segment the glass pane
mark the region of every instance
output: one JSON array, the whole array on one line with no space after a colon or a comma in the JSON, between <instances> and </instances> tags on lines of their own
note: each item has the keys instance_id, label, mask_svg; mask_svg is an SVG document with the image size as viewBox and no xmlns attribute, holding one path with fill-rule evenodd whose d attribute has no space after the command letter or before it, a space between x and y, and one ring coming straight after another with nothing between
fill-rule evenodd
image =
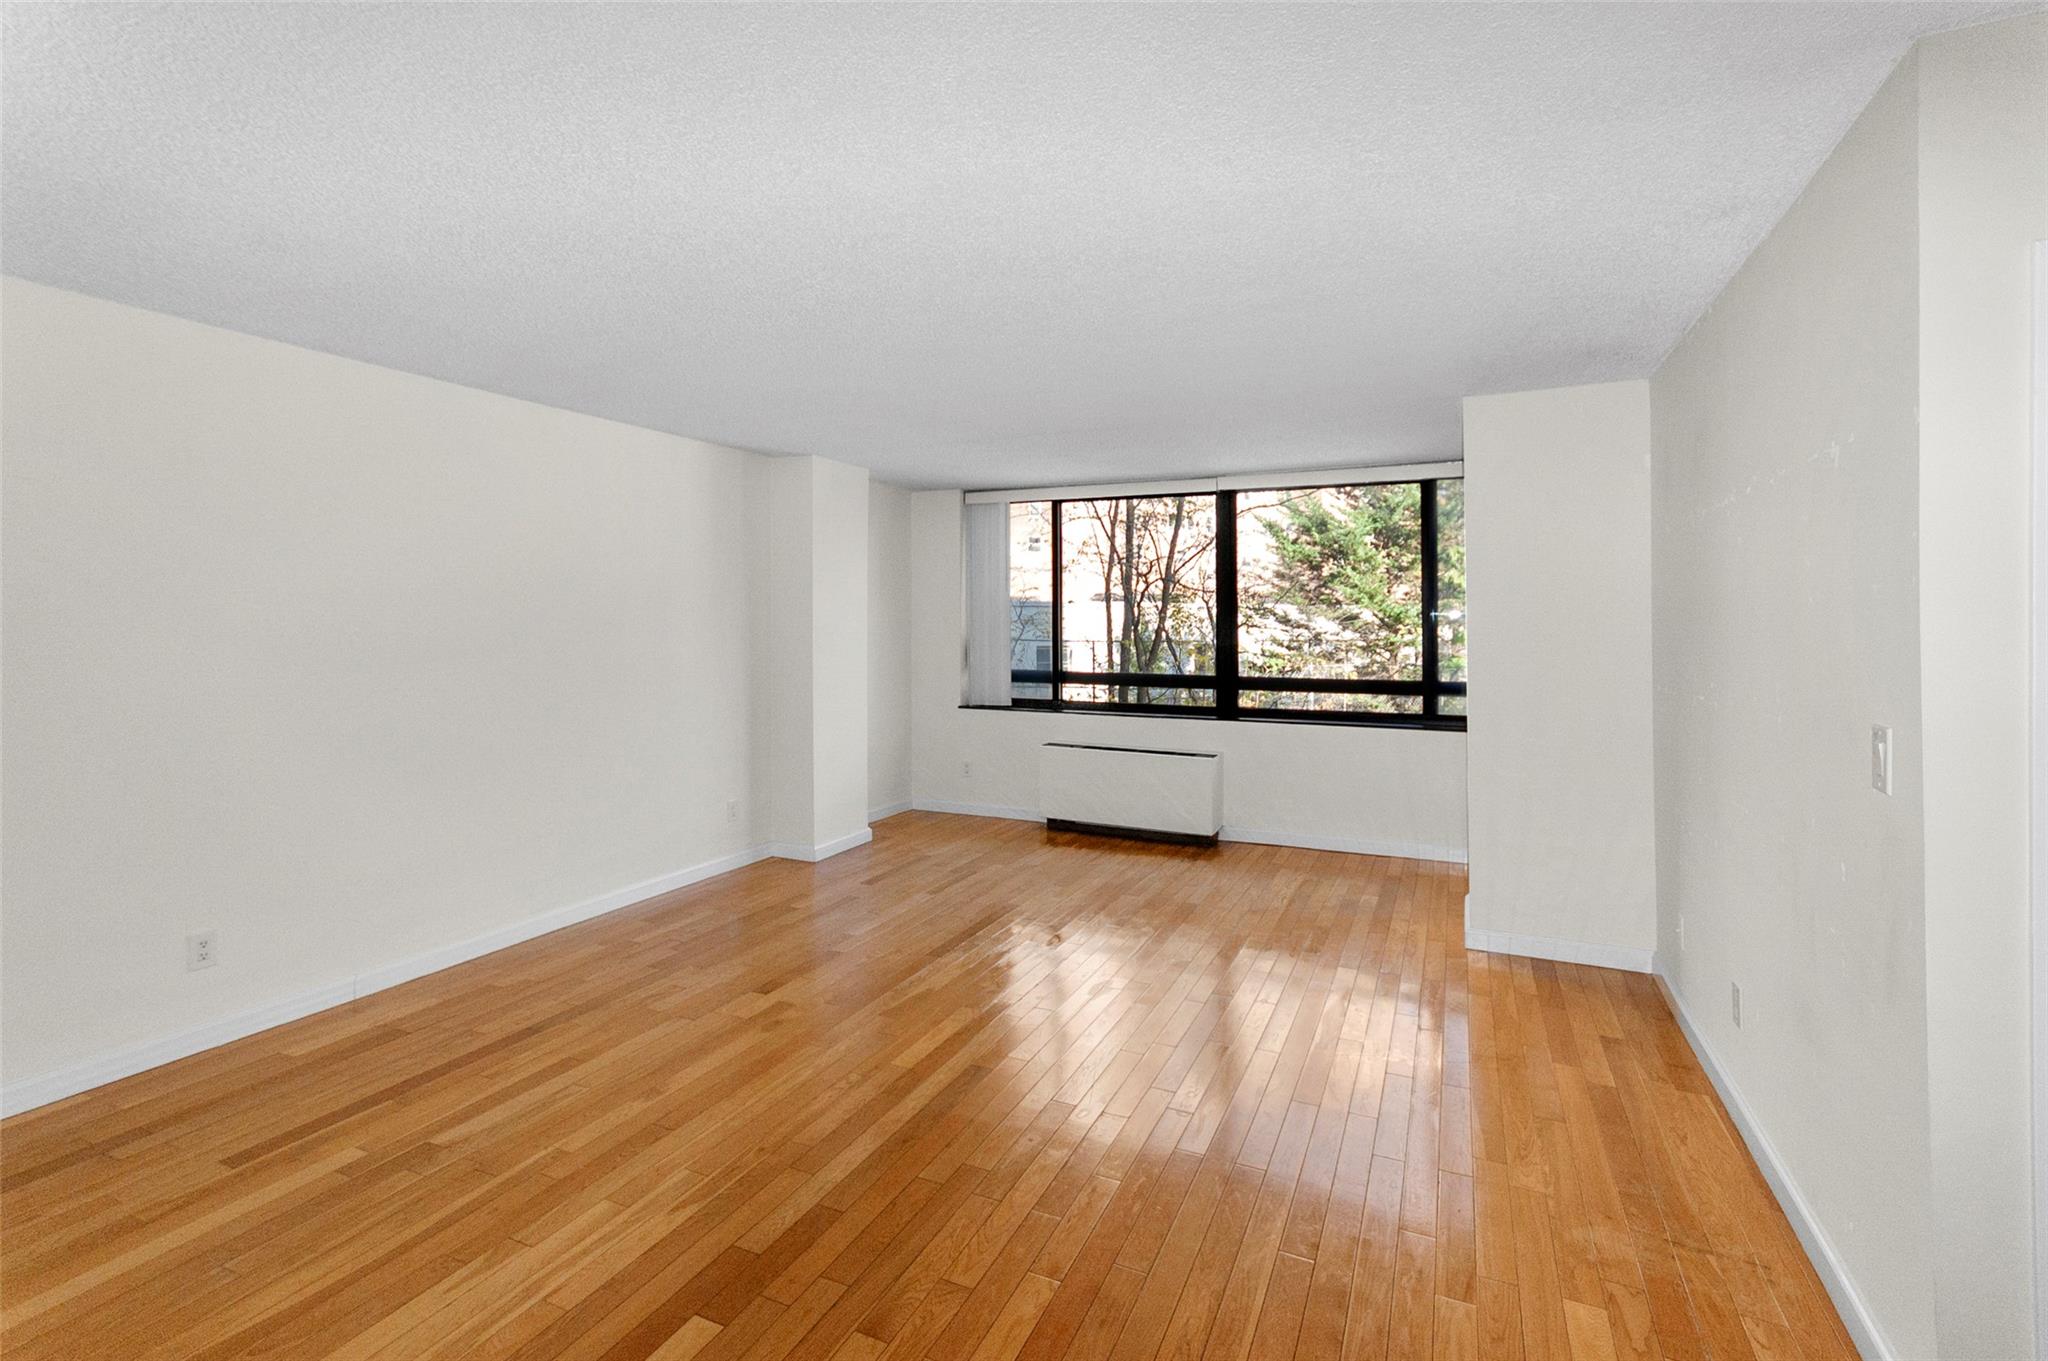
<instances>
[{"instance_id":1,"label":"glass pane","mask_svg":"<svg viewBox=\"0 0 2048 1361\"><path fill-rule=\"evenodd\" d=\"M1240 706L1247 711L1285 711L1331 713L1362 713L1419 715L1423 712L1421 696L1267 691L1247 691L1240 694Z\"/></svg>"},{"instance_id":2,"label":"glass pane","mask_svg":"<svg viewBox=\"0 0 2048 1361\"><path fill-rule=\"evenodd\" d=\"M1468 712L1466 695L1443 694L1439 700L1439 714L1447 716L1466 716Z\"/></svg>"},{"instance_id":3,"label":"glass pane","mask_svg":"<svg viewBox=\"0 0 2048 1361\"><path fill-rule=\"evenodd\" d=\"M1012 670L1050 671L1052 662L1052 505L1050 501L1011 503L1009 556ZM1012 699L1051 699L1051 682L1012 681Z\"/></svg>"},{"instance_id":4,"label":"glass pane","mask_svg":"<svg viewBox=\"0 0 2048 1361\"><path fill-rule=\"evenodd\" d=\"M1464 501L1462 479L1447 479L1437 482L1438 528L1438 679L1446 681L1467 680ZM1464 714L1462 699L1457 710L1450 709L1447 696L1440 712Z\"/></svg>"},{"instance_id":5,"label":"glass pane","mask_svg":"<svg viewBox=\"0 0 2048 1361\"><path fill-rule=\"evenodd\" d=\"M1139 685L1090 684L1068 683L1062 686L1063 702L1082 704L1122 704L1214 708L1214 690L1203 688Z\"/></svg>"},{"instance_id":6,"label":"glass pane","mask_svg":"<svg viewBox=\"0 0 2048 1361\"><path fill-rule=\"evenodd\" d=\"M1244 678L1421 679L1422 609L1420 484L1402 484L1241 492L1238 499L1240 673Z\"/></svg>"},{"instance_id":7,"label":"glass pane","mask_svg":"<svg viewBox=\"0 0 2048 1361\"><path fill-rule=\"evenodd\" d=\"M1214 675L1216 622L1214 497L1167 497L1063 502L1063 637L1066 668L1075 671L1199 675Z\"/></svg>"}]
</instances>

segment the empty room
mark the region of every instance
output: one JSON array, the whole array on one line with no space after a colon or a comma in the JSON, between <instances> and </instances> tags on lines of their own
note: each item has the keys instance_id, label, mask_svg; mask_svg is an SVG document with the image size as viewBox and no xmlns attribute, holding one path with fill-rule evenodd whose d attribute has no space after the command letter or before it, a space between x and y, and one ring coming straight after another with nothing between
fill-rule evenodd
<instances>
[{"instance_id":1,"label":"empty room","mask_svg":"<svg viewBox=\"0 0 2048 1361\"><path fill-rule=\"evenodd\" d=\"M2048 4L2030 3L690 4L6 3L0 67L0 1355L25 1361L549 1361L2048 1361Z\"/></svg>"}]
</instances>

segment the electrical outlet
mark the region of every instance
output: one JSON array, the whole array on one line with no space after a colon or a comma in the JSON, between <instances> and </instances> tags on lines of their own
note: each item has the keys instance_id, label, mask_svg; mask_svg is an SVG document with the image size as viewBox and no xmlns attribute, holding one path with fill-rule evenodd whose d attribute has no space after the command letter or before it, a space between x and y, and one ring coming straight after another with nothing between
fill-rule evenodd
<instances>
[{"instance_id":1,"label":"electrical outlet","mask_svg":"<svg viewBox=\"0 0 2048 1361\"><path fill-rule=\"evenodd\" d=\"M961 766L961 774L963 778L972 778L972 761L962 761Z\"/></svg>"},{"instance_id":2,"label":"electrical outlet","mask_svg":"<svg viewBox=\"0 0 2048 1361\"><path fill-rule=\"evenodd\" d=\"M218 961L218 945L217 932L207 931L188 935L187 940L186 968L191 971L212 967Z\"/></svg>"},{"instance_id":3,"label":"electrical outlet","mask_svg":"<svg viewBox=\"0 0 2048 1361\"><path fill-rule=\"evenodd\" d=\"M1889 726L1873 725L1871 729L1870 759L1871 769L1871 785L1874 790L1889 797L1893 791L1893 767L1892 730Z\"/></svg>"},{"instance_id":4,"label":"electrical outlet","mask_svg":"<svg viewBox=\"0 0 2048 1361\"><path fill-rule=\"evenodd\" d=\"M1739 1029L1742 1025L1742 1004L1741 993L1739 985L1731 982L1731 1014L1734 1025Z\"/></svg>"},{"instance_id":5,"label":"electrical outlet","mask_svg":"<svg viewBox=\"0 0 2048 1361\"><path fill-rule=\"evenodd\" d=\"M726 804L726 821L733 824L738 820L739 808L739 801L735 799L729 799Z\"/></svg>"}]
</instances>

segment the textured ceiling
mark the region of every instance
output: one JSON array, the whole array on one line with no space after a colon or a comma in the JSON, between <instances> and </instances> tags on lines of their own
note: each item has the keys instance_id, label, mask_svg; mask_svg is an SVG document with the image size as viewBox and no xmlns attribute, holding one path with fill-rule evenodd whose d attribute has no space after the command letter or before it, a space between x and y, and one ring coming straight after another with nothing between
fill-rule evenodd
<instances>
[{"instance_id":1,"label":"textured ceiling","mask_svg":"<svg viewBox=\"0 0 2048 1361\"><path fill-rule=\"evenodd\" d=\"M1461 395L1646 375L1778 217L1916 35L2025 6L1666 3L1639 5L861 6L9 5L4 36L4 268L27 278L419 373L741 447L828 455L918 485L1003 485L1397 461L1455 452Z\"/></svg>"}]
</instances>

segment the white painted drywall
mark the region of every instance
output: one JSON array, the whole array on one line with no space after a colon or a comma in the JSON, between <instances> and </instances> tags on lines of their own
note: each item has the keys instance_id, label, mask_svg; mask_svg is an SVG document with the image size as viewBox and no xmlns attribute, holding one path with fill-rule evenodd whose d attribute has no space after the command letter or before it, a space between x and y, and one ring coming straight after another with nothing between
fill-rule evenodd
<instances>
[{"instance_id":1,"label":"white painted drywall","mask_svg":"<svg viewBox=\"0 0 2048 1361\"><path fill-rule=\"evenodd\" d=\"M866 470L812 456L769 458L754 552L763 569L754 615L759 703L754 733L762 748L764 837L779 853L811 858L866 834L868 802L868 618L869 543Z\"/></svg>"},{"instance_id":2,"label":"white painted drywall","mask_svg":"<svg viewBox=\"0 0 2048 1361\"><path fill-rule=\"evenodd\" d=\"M811 531L813 487L811 459L793 457L769 459L763 478L763 503L754 523L772 531L756 534L753 549L762 564L753 626L757 635L754 680L757 697L755 732L761 774L760 827L765 842L791 849L816 845L811 785L813 750L811 595L813 538Z\"/></svg>"},{"instance_id":3,"label":"white painted drywall","mask_svg":"<svg viewBox=\"0 0 2048 1361\"><path fill-rule=\"evenodd\" d=\"M906 489L871 480L868 504L868 806L871 817L907 806L911 798L911 703L910 494Z\"/></svg>"},{"instance_id":4,"label":"white painted drywall","mask_svg":"<svg viewBox=\"0 0 2048 1361\"><path fill-rule=\"evenodd\" d=\"M1467 929L1626 952L1605 957L1647 970L1656 932L1651 720L1649 560L1650 414L1648 384L1640 381L1467 398L1464 405L1471 692L1468 742L1471 854Z\"/></svg>"},{"instance_id":5,"label":"white painted drywall","mask_svg":"<svg viewBox=\"0 0 2048 1361\"><path fill-rule=\"evenodd\" d=\"M1454 732L1273 723L1230 723L1161 717L962 709L963 629L960 492L936 491L911 497L913 788L918 807L1038 815L1038 746L1049 741L1076 741L1222 753L1226 837L1426 858L1465 858L1465 737Z\"/></svg>"},{"instance_id":6,"label":"white painted drywall","mask_svg":"<svg viewBox=\"0 0 2048 1361\"><path fill-rule=\"evenodd\" d=\"M1917 65L1910 57L1869 106L1796 203L1657 373L1652 383L1657 855L1662 964L1678 996L1768 1138L1894 1356L1935 1355L1929 1184L1921 823L1920 567L1916 552L1918 351ZM1868 729L1881 722L1895 733L1895 793L1885 798L1869 786ZM1742 1026L1731 1020L1731 983L1742 987Z\"/></svg>"},{"instance_id":7,"label":"white painted drywall","mask_svg":"<svg viewBox=\"0 0 2048 1361\"><path fill-rule=\"evenodd\" d=\"M1943 1358L2032 1355L2029 1076L2028 769L2029 706L2030 273L2032 242L2048 237L2048 15L1933 36L1919 47L1919 558L1929 1106L1933 1155L1937 1332Z\"/></svg>"},{"instance_id":8,"label":"white painted drywall","mask_svg":"<svg viewBox=\"0 0 2048 1361\"><path fill-rule=\"evenodd\" d=\"M9 1085L339 981L361 972L748 847L751 827L725 819L727 798L751 799L747 487L760 457L564 412L8 279L0 284L0 363L4 363L5 895L0 1074ZM201 928L220 932L220 964L187 973L183 938Z\"/></svg>"},{"instance_id":9,"label":"white painted drywall","mask_svg":"<svg viewBox=\"0 0 2048 1361\"><path fill-rule=\"evenodd\" d=\"M2033 16L1928 38L1898 71L1800 200L1655 378L1659 868L1664 951L1676 989L1779 1154L1886 1350L1900 1356L2019 1357L2033 1354L2027 883L2029 249L2048 232L2048 18ZM1895 728L1897 782L1890 799L1867 788L1868 725L1882 721ZM1744 1026L1727 1019L1728 983L1744 986Z\"/></svg>"},{"instance_id":10,"label":"white painted drywall","mask_svg":"<svg viewBox=\"0 0 2048 1361\"><path fill-rule=\"evenodd\" d=\"M838 847L868 833L869 783L868 470L827 459L812 458L813 495L812 506L812 722L813 762L811 788L814 849Z\"/></svg>"}]
</instances>

